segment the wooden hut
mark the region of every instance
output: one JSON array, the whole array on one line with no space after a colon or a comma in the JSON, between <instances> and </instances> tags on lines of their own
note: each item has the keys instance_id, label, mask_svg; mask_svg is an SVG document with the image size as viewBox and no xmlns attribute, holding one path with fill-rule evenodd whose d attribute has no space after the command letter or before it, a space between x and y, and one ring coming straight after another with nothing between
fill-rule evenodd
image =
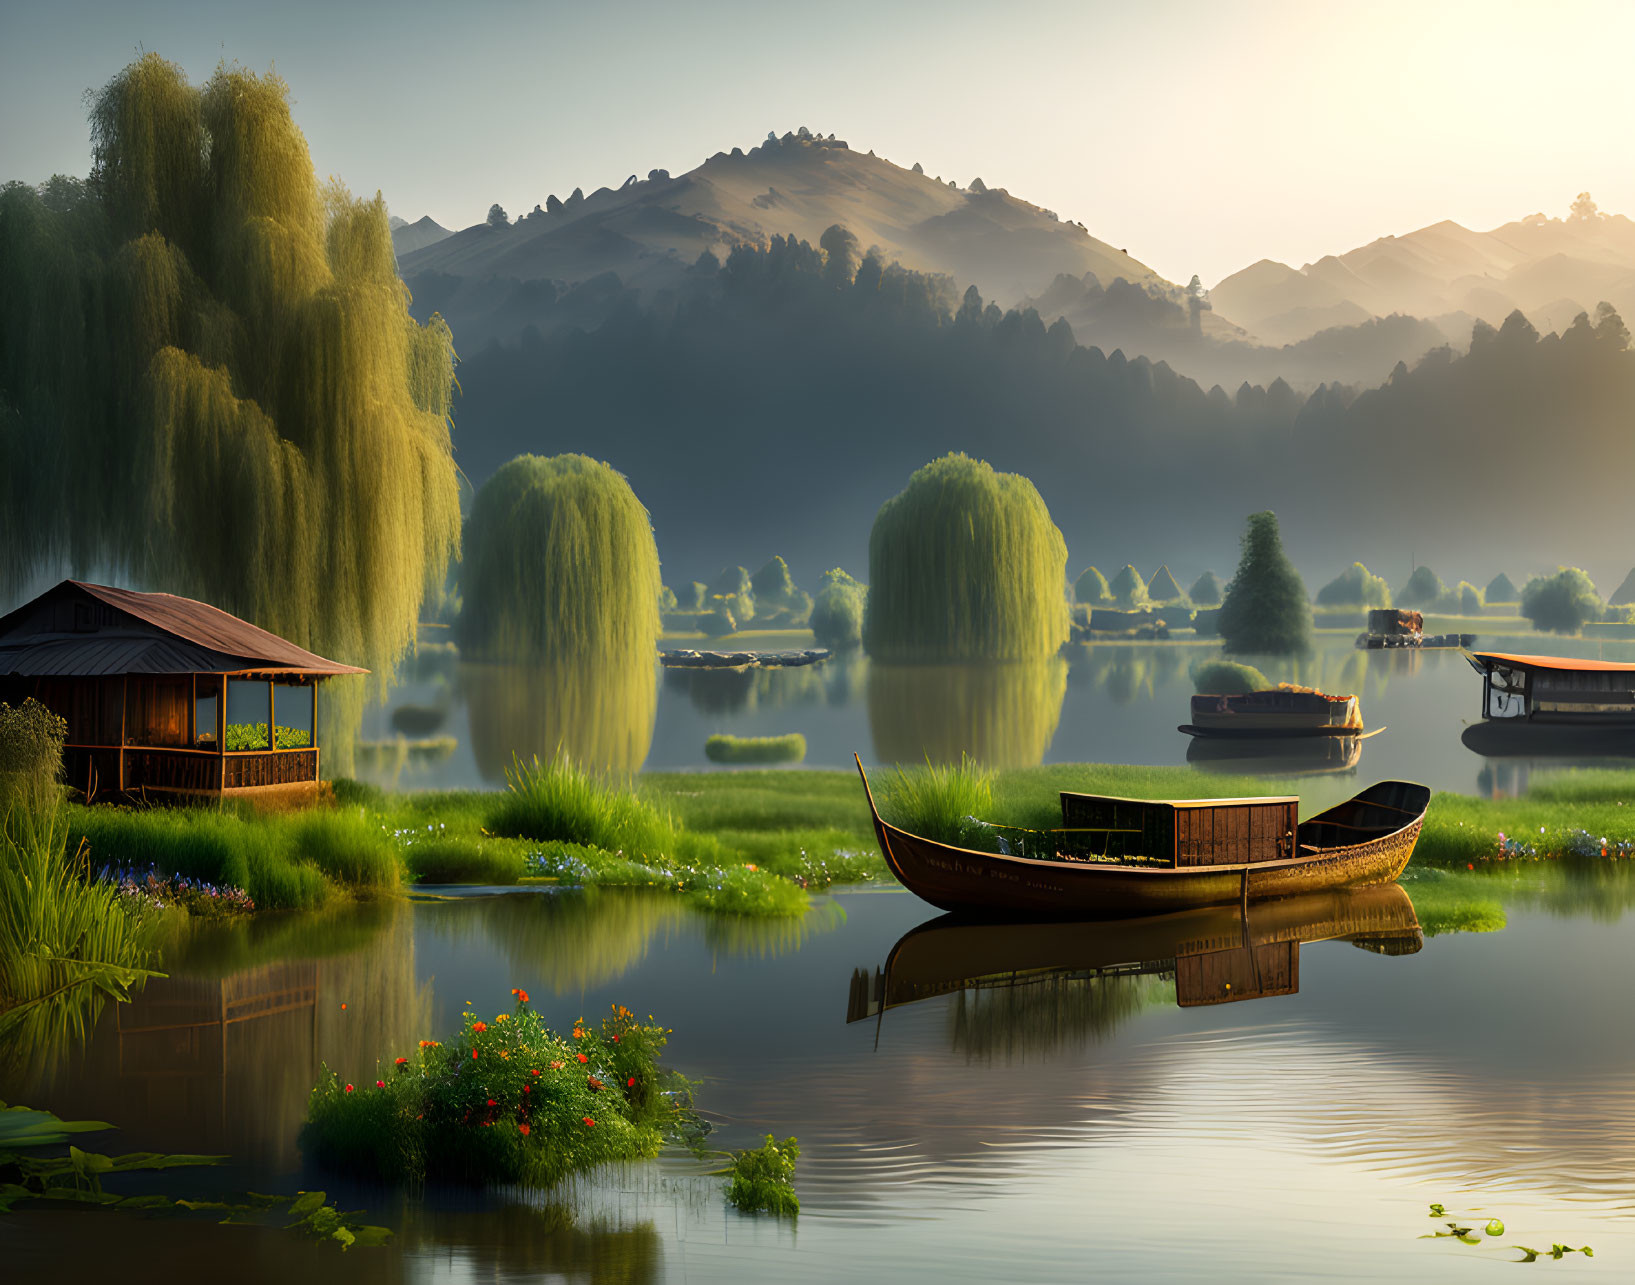
<instances>
[{"instance_id":1,"label":"wooden hut","mask_svg":"<svg viewBox=\"0 0 1635 1285\"><path fill-rule=\"evenodd\" d=\"M139 592L67 580L0 619L0 700L14 704L32 696L68 722L64 777L91 798L104 794L274 798L293 801L315 794L319 780L318 687L326 677L369 672L325 659L210 605L168 594Z\"/></svg>"}]
</instances>

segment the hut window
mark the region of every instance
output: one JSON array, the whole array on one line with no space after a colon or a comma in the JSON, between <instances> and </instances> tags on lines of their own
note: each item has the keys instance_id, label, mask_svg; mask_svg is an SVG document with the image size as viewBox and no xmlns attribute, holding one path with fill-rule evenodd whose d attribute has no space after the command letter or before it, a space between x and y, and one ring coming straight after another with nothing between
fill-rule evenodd
<instances>
[{"instance_id":1,"label":"hut window","mask_svg":"<svg viewBox=\"0 0 1635 1285\"><path fill-rule=\"evenodd\" d=\"M264 681L230 679L227 684L226 709L226 742L224 749L230 752L267 749L271 708L270 685Z\"/></svg>"},{"instance_id":2,"label":"hut window","mask_svg":"<svg viewBox=\"0 0 1635 1285\"><path fill-rule=\"evenodd\" d=\"M201 748L217 748L217 730L220 687L220 680L213 677L201 677L195 680L194 723L195 745Z\"/></svg>"},{"instance_id":3,"label":"hut window","mask_svg":"<svg viewBox=\"0 0 1635 1285\"><path fill-rule=\"evenodd\" d=\"M314 744L313 709L313 688L311 684L275 683L272 687L278 748L284 749L305 748Z\"/></svg>"}]
</instances>

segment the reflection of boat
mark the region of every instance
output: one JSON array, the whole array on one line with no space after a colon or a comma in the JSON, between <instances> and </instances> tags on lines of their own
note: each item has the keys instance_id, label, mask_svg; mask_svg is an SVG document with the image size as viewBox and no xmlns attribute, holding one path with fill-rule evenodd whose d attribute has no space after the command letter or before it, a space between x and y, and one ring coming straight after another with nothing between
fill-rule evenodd
<instances>
[{"instance_id":1,"label":"reflection of boat","mask_svg":"<svg viewBox=\"0 0 1635 1285\"><path fill-rule=\"evenodd\" d=\"M1191 723L1178 729L1193 736L1262 737L1326 736L1353 736L1363 734L1363 722L1357 696L1334 696L1314 690L1285 686L1277 688L1235 695L1194 695L1191 699Z\"/></svg>"},{"instance_id":2,"label":"reflection of boat","mask_svg":"<svg viewBox=\"0 0 1635 1285\"><path fill-rule=\"evenodd\" d=\"M995 853L962 848L913 835L882 820L858 760L882 855L898 879L914 893L941 909L990 915L1087 918L1143 914L1393 881L1410 859L1430 799L1427 787L1402 781L1382 782L1298 825L1296 798L1149 801L1062 793L1063 829L1046 832L992 826L1005 851Z\"/></svg>"},{"instance_id":3,"label":"reflection of boat","mask_svg":"<svg viewBox=\"0 0 1635 1285\"><path fill-rule=\"evenodd\" d=\"M1361 758L1363 736L1304 736L1300 737L1195 738L1188 742L1186 763L1202 770L1235 774L1290 776L1346 772L1355 770Z\"/></svg>"},{"instance_id":4,"label":"reflection of boat","mask_svg":"<svg viewBox=\"0 0 1635 1285\"><path fill-rule=\"evenodd\" d=\"M1401 885L1388 885L1301 895L1251 907L1213 907L1090 925L1079 922L982 923L947 914L912 929L894 946L883 969L853 972L847 1022L875 1016L885 1009L967 989L1013 988L1076 979L1088 981L1142 975L1173 975L1181 1008L1298 992L1300 944L1342 939L1381 954L1409 954L1420 950L1423 936L1410 898Z\"/></svg>"}]
</instances>

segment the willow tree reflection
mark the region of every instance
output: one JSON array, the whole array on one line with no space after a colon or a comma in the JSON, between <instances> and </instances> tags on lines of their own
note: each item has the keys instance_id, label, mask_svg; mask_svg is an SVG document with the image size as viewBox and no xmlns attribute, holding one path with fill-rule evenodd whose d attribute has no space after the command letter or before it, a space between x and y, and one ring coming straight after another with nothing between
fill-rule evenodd
<instances>
[{"instance_id":1,"label":"willow tree reflection","mask_svg":"<svg viewBox=\"0 0 1635 1285\"><path fill-rule=\"evenodd\" d=\"M641 769L651 746L657 703L657 662L645 660L625 663L591 661L530 664L461 664L459 686L469 711L471 743L479 771L488 782L501 783L514 757L548 759L561 750L582 766L597 771L633 773Z\"/></svg>"},{"instance_id":2,"label":"willow tree reflection","mask_svg":"<svg viewBox=\"0 0 1635 1285\"><path fill-rule=\"evenodd\" d=\"M960 664L908 665L869 664L866 683L871 732L876 759L896 763L958 762L964 754L995 768L1038 766L1042 761L1058 726L1066 688L1068 663L1054 656L1043 660Z\"/></svg>"}]
</instances>

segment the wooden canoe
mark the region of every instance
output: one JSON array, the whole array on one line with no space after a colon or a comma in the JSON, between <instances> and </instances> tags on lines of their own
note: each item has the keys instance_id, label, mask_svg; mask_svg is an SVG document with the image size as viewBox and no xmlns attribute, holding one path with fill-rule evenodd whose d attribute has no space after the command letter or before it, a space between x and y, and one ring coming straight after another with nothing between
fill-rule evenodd
<instances>
[{"instance_id":1,"label":"wooden canoe","mask_svg":"<svg viewBox=\"0 0 1635 1285\"><path fill-rule=\"evenodd\" d=\"M913 928L893 946L883 969L854 973L848 1005L848 1023L874 1017L883 1010L967 989L1005 989L1076 980L1092 981L1121 976L1174 974L1180 1007L1208 1005L1298 992L1300 945L1339 939L1379 953L1398 955L1418 952L1424 940L1410 897L1400 885L1388 884L1302 895L1250 906L1216 906L1102 923L1025 921L992 923L948 914Z\"/></svg>"},{"instance_id":2,"label":"wooden canoe","mask_svg":"<svg viewBox=\"0 0 1635 1285\"><path fill-rule=\"evenodd\" d=\"M929 903L947 911L981 916L1062 919L1114 918L1265 899L1394 881L1410 859L1428 806L1430 790L1413 782L1383 781L1304 822L1281 851L1292 849L1293 855L1258 860L1182 865L1160 858L1097 861L1074 858L1041 859L972 850L916 836L882 820L860 761L855 755L882 855L899 882Z\"/></svg>"}]
</instances>

